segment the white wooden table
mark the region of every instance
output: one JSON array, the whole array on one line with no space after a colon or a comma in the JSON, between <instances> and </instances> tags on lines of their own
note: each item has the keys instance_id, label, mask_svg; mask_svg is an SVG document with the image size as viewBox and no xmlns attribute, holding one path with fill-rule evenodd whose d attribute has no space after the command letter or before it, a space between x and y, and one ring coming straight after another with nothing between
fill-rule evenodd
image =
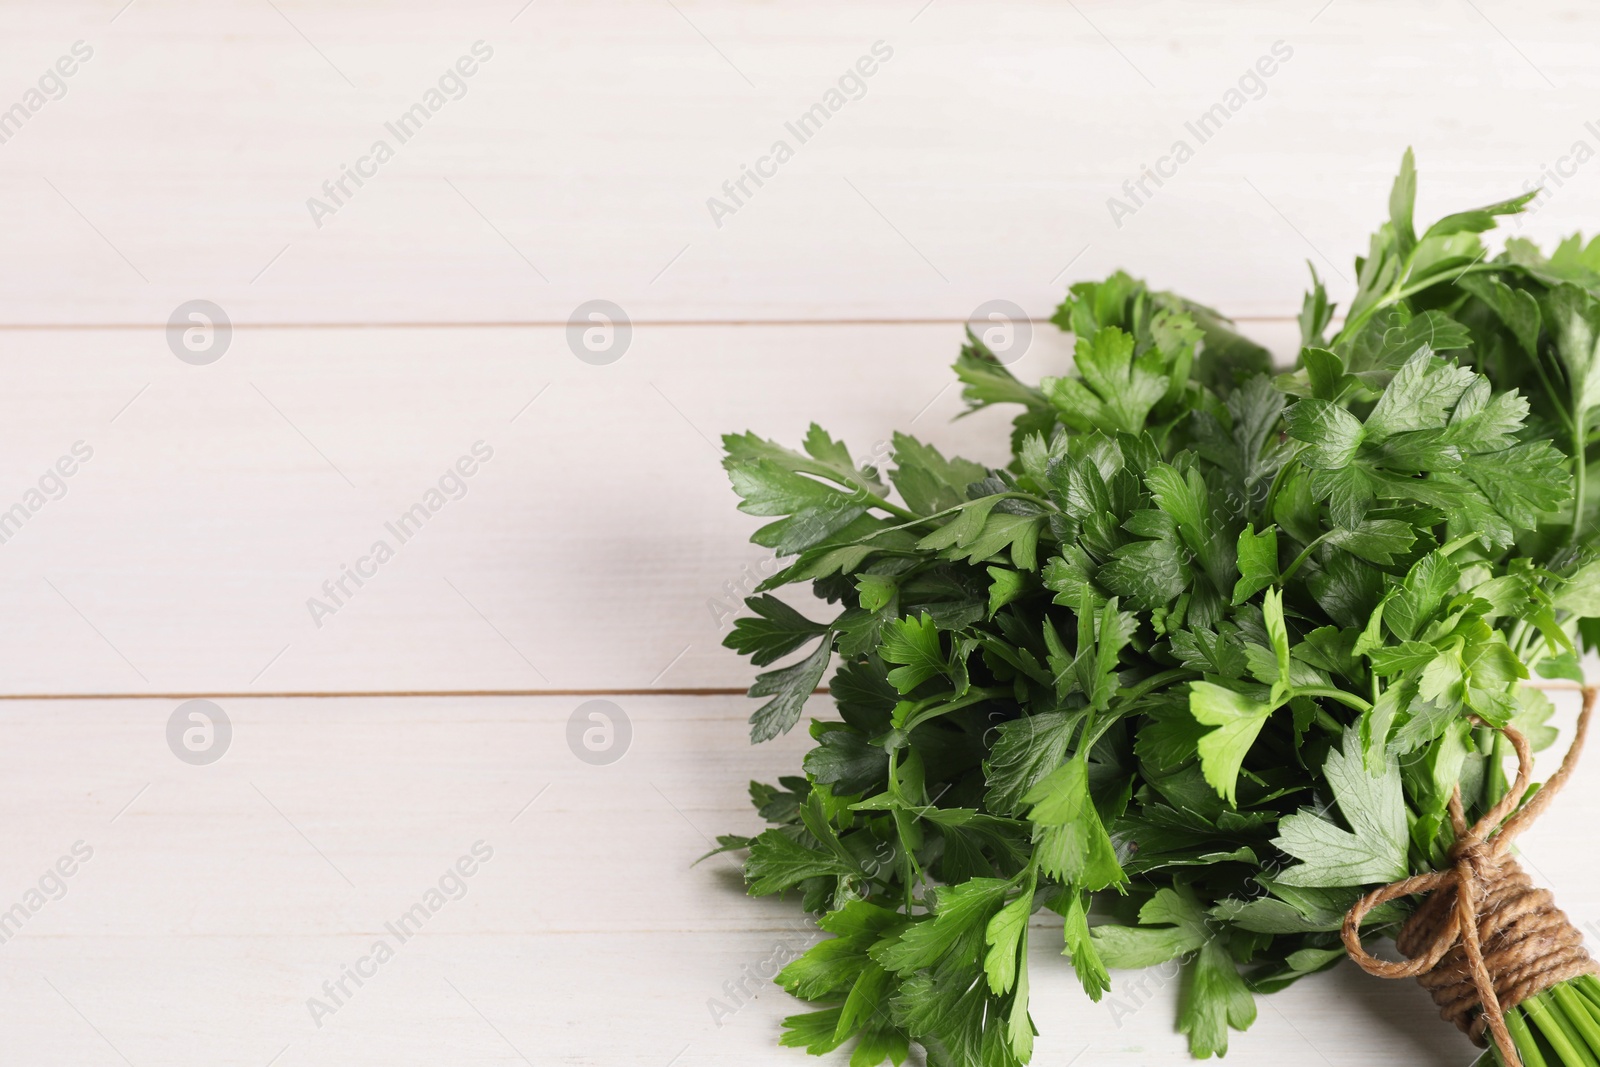
<instances>
[{"instance_id":1,"label":"white wooden table","mask_svg":"<svg viewBox=\"0 0 1600 1067\"><path fill-rule=\"evenodd\" d=\"M37 0L0 9L0 337L0 827L0 910L23 905L0 949L0 1061L7 1065L805 1064L775 1044L779 1019L797 1006L765 983L747 1004L725 991L775 952L809 942L792 904L744 896L731 860L688 866L715 833L756 829L743 784L794 770L806 740L745 743L747 665L719 646L740 587L765 564L717 466L716 436L745 428L793 441L814 417L864 452L902 428L984 461L1003 456L1002 420L963 420L947 368L974 308L1004 298L1043 321L1069 282L1123 267L1242 317L1245 330L1288 357L1308 258L1341 297L1405 145L1417 146L1423 216L1502 198L1559 164L1572 174L1521 231L1540 239L1600 224L1600 163L1559 163L1581 141L1595 148L1600 15L1579 2L979 3L963 0L764 5L718 0L379 2ZM1471 1054L1416 989L1341 969L1266 1000L1231 1062L1465 1065ZM1125 977L1116 1002L1087 1003L1062 959L1034 954L1038 1065L1187 1063L1170 1023L1176 989ZM1576 783L1525 841L1527 858L1581 924L1600 920L1599 861L1562 843L1588 837L1600 805L1600 769ZM196 766L168 748L168 720L186 699L211 698L232 723L225 756ZM573 309L595 299L620 305L632 323L627 349L610 364L581 361L567 341ZM589 699L611 700L632 724L623 758L592 766L568 748L569 719ZM232 327L191 349L169 347L168 319L196 299L221 307ZM1033 377L1066 365L1061 336L1040 320L1017 371ZM388 529L445 479L437 507L403 543ZM1188 127L1264 67L1203 142ZM1121 187L1148 164L1172 175L1133 202ZM402 942L388 927L421 902L428 919ZM788 127L823 104L803 143ZM385 539L394 558L362 562Z\"/></svg>"}]
</instances>

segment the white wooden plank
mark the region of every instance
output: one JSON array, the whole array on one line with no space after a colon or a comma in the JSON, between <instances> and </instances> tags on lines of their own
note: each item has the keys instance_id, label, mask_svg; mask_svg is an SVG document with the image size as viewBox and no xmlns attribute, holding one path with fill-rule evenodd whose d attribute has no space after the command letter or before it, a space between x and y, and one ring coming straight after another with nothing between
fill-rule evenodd
<instances>
[{"instance_id":1,"label":"white wooden plank","mask_svg":"<svg viewBox=\"0 0 1600 1067\"><path fill-rule=\"evenodd\" d=\"M1125 267L1241 315L1293 313L1311 258L1339 294L1384 207L1387 185L1404 145L1415 142L1424 170L1421 216L1514 194L1581 142L1600 148L1586 104L1600 80L1590 60L1600 17L1584 4L1320 3L896 3L791 5L538 2L376 5L140 0L112 19L120 4L8 4L0 40L8 106L79 39L95 54L0 150L0 194L9 206L0 323L163 323L182 301L211 298L238 322L563 321L582 300L611 298L637 319L961 317L992 297L1042 310L1069 280ZM408 144L384 130L479 39L495 54ZM785 130L881 39L895 53L807 144ZM1582 166L1527 228L1540 237L1600 224L1600 189ZM1278 40L1293 54L1204 144L1184 126L1218 103ZM396 154L319 229L306 201L386 136ZM784 138L795 156L718 227L706 202ZM1196 153L1131 216L1114 223L1108 200L1184 138Z\"/></svg>"},{"instance_id":2,"label":"white wooden plank","mask_svg":"<svg viewBox=\"0 0 1600 1067\"><path fill-rule=\"evenodd\" d=\"M211 4L113 0L99 4L16 3L0 12L1 113L80 39L95 53L0 151L8 237L0 253L0 326L140 324L144 329L9 330L0 376L0 514L82 439L94 454L0 549L0 693L743 686L751 668L717 646L739 589L762 562L716 464L715 435L747 427L792 442L815 417L865 451L902 427L984 461L1003 458L1004 419L947 420L960 409L946 369L960 336L956 325L666 326L660 320L962 320L980 301L1005 297L1042 319L1068 282L1123 266L1253 321L1246 329L1287 355L1307 257L1342 295L1403 145L1416 143L1424 170L1422 215L1501 197L1600 132L1586 125L1597 15L1582 5L1320 4L841 4L755 7L734 3ZM750 749L737 698L614 696L633 728L627 755L608 767L583 764L568 747L568 723L582 698L225 701L236 735L220 763L190 767L166 748L171 702L0 702L1 908L11 905L80 839L96 853L0 952L0 1015L9 1060L31 1063L798 1063L773 1042L793 1003L770 987L718 1027L708 1003L774 950L812 936L789 904L745 897L727 859L688 866L715 832L755 829L742 782L794 770L804 736ZM1270 999L1232 1060L1457 1064L1469 1055L1416 988L1342 970ZM1040 1063L1188 1063L1169 1022L1177 989L1155 981L1091 1006L1059 957L1041 951L1034 965ZM455 100L320 229L305 210L312 196L480 38L496 51ZM496 854L375 979L319 1029L305 1004L478 839ZM705 202L881 38L896 50L855 100L719 228ZM1106 203L1280 38L1295 52L1255 99L1121 227ZM1600 778L1583 775L1526 840L1525 859L1584 929L1600 930L1589 855L1573 848L1600 798ZM358 556L480 439L494 457L320 628L305 602ZM610 367L582 364L568 348L558 324L595 297L618 301L637 324L628 354ZM180 364L159 329L181 301L216 300L240 328L216 365ZM1521 231L1542 238L1600 221L1600 199L1585 165ZM1063 340L1043 323L1018 372L1034 378L1067 366ZM294 323L463 323L456 329L259 329Z\"/></svg>"},{"instance_id":3,"label":"white wooden plank","mask_svg":"<svg viewBox=\"0 0 1600 1067\"><path fill-rule=\"evenodd\" d=\"M372 937L358 934L34 940L5 945L9 966L0 980L0 1012L13 1056L40 1067L75 1067L149 1063L319 1067L350 1063L431 1066L442 1062L521 1067L534 1063L844 1067L846 1051L818 1059L777 1045L782 1018L805 1008L769 984L717 1025L708 1002L736 1003L725 990L784 947L806 944L786 929L714 934L669 931L541 935L498 929L481 934L428 933L401 950L318 1029L305 1004L318 987L371 950ZM1366 977L1351 966L1262 1000L1259 1018L1247 1033L1232 1035L1228 1064L1277 1067L1291 1057L1303 1062L1402 1067L1463 1067L1477 1051L1437 1014L1420 986ZM1178 983L1150 980L1122 1006L1089 1003L1064 958L1043 951L1031 965L1036 1064L1106 1064L1112 1067L1188 1067L1184 1037L1172 1031Z\"/></svg>"},{"instance_id":4,"label":"white wooden plank","mask_svg":"<svg viewBox=\"0 0 1600 1067\"><path fill-rule=\"evenodd\" d=\"M13 506L80 439L94 453L50 500L0 546L0 589L11 607L0 624L0 692L336 691L748 685L750 668L718 644L770 556L746 541L761 521L738 513L712 441L749 428L793 445L816 419L867 457L900 428L989 463L1005 460L1009 415L993 412L951 423L963 407L949 365L963 337L960 326L641 327L618 363L592 367L573 356L560 329L239 330L221 361L198 368L175 359L159 331L34 331L21 336L30 358L7 360L0 378L0 513ZM494 454L408 543L388 529L481 440ZM1064 335L1042 322L1016 372L1030 380L1070 365ZM321 589L383 540L396 554L361 588L346 580L342 606ZM1281 351L1292 345L1293 327L1275 323L1258 332ZM312 614L313 597L337 612Z\"/></svg>"},{"instance_id":5,"label":"white wooden plank","mask_svg":"<svg viewBox=\"0 0 1600 1067\"><path fill-rule=\"evenodd\" d=\"M0 863L0 904L10 907L79 839L95 853L0 951L0 1017L11 1059L32 1064L212 1063L279 1064L521 1062L513 1046L535 1062L639 1063L804 1063L800 1053L775 1047L778 1020L797 1006L771 986L716 1025L707 1001L731 1003L724 989L783 946L798 951L812 938L792 903L746 897L726 862L688 866L714 832L755 830L742 783L791 770L807 742L797 735L754 749L745 742L739 699L638 697L619 700L634 729L626 755L608 767L581 763L566 746L574 698L231 701L232 744L222 759L203 768L179 762L165 745L170 701L9 704L1 707L0 814L10 832ZM1260 1021L1234 1043L1229 1062L1281 1064L1286 1054L1331 1063L1461 1065L1470 1052L1413 983L1377 981L1346 967L1261 1001ZM1033 963L1039 1063L1083 1062L1144 1065L1188 1063L1181 1037L1170 1032L1175 984L1121 973L1112 997L1091 1005L1051 945L1057 930L1039 925ZM1600 776L1582 773L1527 837L1525 855L1580 926L1600 919L1591 857L1570 848L1600 801ZM409 942L399 943L385 927L480 838L495 851ZM306 1001L387 935L396 954L317 1027ZM1571 696L1562 696L1562 727L1570 724Z\"/></svg>"}]
</instances>

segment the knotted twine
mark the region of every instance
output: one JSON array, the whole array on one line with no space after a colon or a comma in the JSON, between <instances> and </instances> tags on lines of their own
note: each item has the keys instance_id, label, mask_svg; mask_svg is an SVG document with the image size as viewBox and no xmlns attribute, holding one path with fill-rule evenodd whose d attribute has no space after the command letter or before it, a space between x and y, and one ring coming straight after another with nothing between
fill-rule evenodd
<instances>
[{"instance_id":1,"label":"knotted twine","mask_svg":"<svg viewBox=\"0 0 1600 1067\"><path fill-rule=\"evenodd\" d=\"M1509 726L1498 729L1515 747L1519 766L1513 786L1475 825L1466 826L1458 785L1448 804L1455 835L1449 867L1399 880L1363 896L1347 911L1341 933L1348 955L1368 973L1385 978L1417 978L1441 1009L1441 1014L1482 1047L1486 1027L1507 1067L1523 1067L1505 1021L1505 1011L1562 981L1596 971L1578 932L1555 905L1548 889L1536 888L1509 853L1513 839L1539 817L1566 782L1575 765L1599 691L1591 686L1583 689L1583 704L1572 742L1558 771L1513 815L1532 782L1532 751L1524 735ZM1392 963L1371 956L1361 947L1360 925L1369 911L1391 900L1416 893L1430 894L1402 927L1395 944L1408 959Z\"/></svg>"}]
</instances>

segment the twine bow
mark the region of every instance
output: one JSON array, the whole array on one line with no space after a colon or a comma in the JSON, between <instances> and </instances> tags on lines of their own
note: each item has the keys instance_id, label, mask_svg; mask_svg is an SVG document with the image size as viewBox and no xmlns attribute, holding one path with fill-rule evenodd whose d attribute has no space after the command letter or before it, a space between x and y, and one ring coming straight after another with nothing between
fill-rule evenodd
<instances>
[{"instance_id":1,"label":"twine bow","mask_svg":"<svg viewBox=\"0 0 1600 1067\"><path fill-rule=\"evenodd\" d=\"M1514 784L1486 814L1470 827L1466 824L1458 785L1448 804L1456 840L1450 851L1451 866L1402 879L1364 895L1347 911L1340 934L1349 956L1366 972L1384 978L1422 978L1459 944L1462 948L1480 1014L1478 1033L1485 1022L1506 1067L1523 1067L1508 1029L1494 977L1484 958L1483 938L1495 931L1494 912L1505 903L1505 893L1488 900L1498 881L1506 877L1503 866L1516 867L1507 857L1514 839L1544 812L1574 770L1597 695L1597 687L1583 689L1583 704L1572 742L1558 771L1513 815L1531 782L1533 764L1530 744L1520 732L1508 726L1499 730L1514 746L1519 764ZM1443 894L1453 890L1453 904L1432 930L1420 929L1424 939L1407 961L1388 962L1369 955L1360 944L1360 925L1369 911L1392 900L1415 893ZM1516 962L1532 965L1531 981L1524 981L1509 1007L1563 979L1594 968L1579 945L1576 958L1567 950L1554 965L1537 956L1540 946L1531 943ZM1544 896L1538 913L1571 928ZM1515 894L1543 893L1532 889L1518 872L1521 885L1512 889ZM1480 905L1489 905L1480 919Z\"/></svg>"}]
</instances>

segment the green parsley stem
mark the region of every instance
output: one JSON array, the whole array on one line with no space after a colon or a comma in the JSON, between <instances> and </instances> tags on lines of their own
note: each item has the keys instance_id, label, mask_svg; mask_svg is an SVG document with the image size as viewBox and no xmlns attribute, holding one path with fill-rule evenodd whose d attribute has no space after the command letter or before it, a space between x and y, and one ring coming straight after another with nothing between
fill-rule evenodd
<instances>
[{"instance_id":1,"label":"green parsley stem","mask_svg":"<svg viewBox=\"0 0 1600 1067\"><path fill-rule=\"evenodd\" d=\"M990 688L973 688L961 697L945 703L935 703L918 708L906 717L902 730L908 733L917 726L945 714L965 708L985 700L1001 698L1011 694L1012 690L995 687Z\"/></svg>"},{"instance_id":2,"label":"green parsley stem","mask_svg":"<svg viewBox=\"0 0 1600 1067\"><path fill-rule=\"evenodd\" d=\"M1577 420L1572 413L1567 410L1567 399L1557 389L1546 370L1543 359L1533 358L1532 364L1551 402L1552 409L1556 412L1562 423L1570 433L1574 428L1574 424Z\"/></svg>"},{"instance_id":3,"label":"green parsley stem","mask_svg":"<svg viewBox=\"0 0 1600 1067\"><path fill-rule=\"evenodd\" d=\"M1280 576L1278 584L1283 586L1295 572L1310 556L1314 549L1324 541L1333 531L1329 530L1323 533L1309 543Z\"/></svg>"},{"instance_id":4,"label":"green parsley stem","mask_svg":"<svg viewBox=\"0 0 1600 1067\"><path fill-rule=\"evenodd\" d=\"M886 511L898 518L908 521L918 521L919 517L907 509L893 503L876 494L864 493L870 506Z\"/></svg>"},{"instance_id":5,"label":"green parsley stem","mask_svg":"<svg viewBox=\"0 0 1600 1067\"><path fill-rule=\"evenodd\" d=\"M1573 456L1575 484L1573 521L1569 534L1569 543L1576 544L1584 520L1586 481L1586 454L1587 446L1583 421L1575 418L1573 428Z\"/></svg>"},{"instance_id":6,"label":"green parsley stem","mask_svg":"<svg viewBox=\"0 0 1600 1067\"><path fill-rule=\"evenodd\" d=\"M915 520L921 518L907 509L893 503L873 491L865 481L838 474L831 474L816 470L808 470L808 473L813 473L851 492L859 501L870 507L876 507L904 520Z\"/></svg>"},{"instance_id":7,"label":"green parsley stem","mask_svg":"<svg viewBox=\"0 0 1600 1067\"><path fill-rule=\"evenodd\" d=\"M1378 312L1399 303L1409 297L1447 281L1443 276L1436 276L1408 286L1396 286L1387 294L1366 307L1359 313L1345 323L1330 346L1336 345L1358 331ZM1477 273L1500 268L1496 263L1475 262L1448 277L1451 283L1468 273ZM1411 256L1399 273L1402 278L1409 272Z\"/></svg>"},{"instance_id":8,"label":"green parsley stem","mask_svg":"<svg viewBox=\"0 0 1600 1067\"><path fill-rule=\"evenodd\" d=\"M1083 753L1091 752L1105 734L1119 719L1126 708L1151 691L1165 687L1170 683L1196 679L1200 673L1183 667L1158 673L1116 693L1120 703L1119 713L1100 717L1091 709L1086 718L1082 736L1076 751Z\"/></svg>"},{"instance_id":9,"label":"green parsley stem","mask_svg":"<svg viewBox=\"0 0 1600 1067\"><path fill-rule=\"evenodd\" d=\"M1200 676L1198 672L1185 668L1177 668L1157 673L1118 692L1118 696L1123 704L1132 704L1154 690L1164 688L1174 682L1196 679Z\"/></svg>"},{"instance_id":10,"label":"green parsley stem","mask_svg":"<svg viewBox=\"0 0 1600 1067\"><path fill-rule=\"evenodd\" d=\"M1576 1035L1569 1031L1562 1018L1551 1011L1542 998L1531 998L1526 1003L1527 1013L1556 1053L1564 1067L1575 1067L1595 1063L1594 1059L1578 1051Z\"/></svg>"},{"instance_id":11,"label":"green parsley stem","mask_svg":"<svg viewBox=\"0 0 1600 1067\"><path fill-rule=\"evenodd\" d=\"M891 750L889 756L887 791L896 802L890 813L905 861L904 888L904 904L907 914L911 912L914 905L916 887L926 881L926 876L916 858L912 835L906 822L908 806L900 789L898 777L898 762L899 750Z\"/></svg>"},{"instance_id":12,"label":"green parsley stem","mask_svg":"<svg viewBox=\"0 0 1600 1067\"><path fill-rule=\"evenodd\" d=\"M873 532L860 539L864 542L885 533L905 529L958 513L972 501L924 516L917 515L871 494L862 494L868 498L871 506L880 507L905 520L902 524ZM1013 499L1026 500L1051 512L1059 513L1059 509L1052 502L1025 492L1005 492L990 495L998 499Z\"/></svg>"},{"instance_id":13,"label":"green parsley stem","mask_svg":"<svg viewBox=\"0 0 1600 1067\"><path fill-rule=\"evenodd\" d=\"M1554 1006L1562 1012L1570 1028L1576 1031L1590 1050L1600 1046L1600 1023L1596 1022L1592 1009L1581 995L1563 983L1552 987L1548 992Z\"/></svg>"},{"instance_id":14,"label":"green parsley stem","mask_svg":"<svg viewBox=\"0 0 1600 1067\"><path fill-rule=\"evenodd\" d=\"M1273 520L1273 510L1277 494L1289 471L1300 462L1300 452L1306 447L1301 445L1301 450L1288 458L1279 468L1269 489L1262 511L1262 523L1270 524Z\"/></svg>"},{"instance_id":15,"label":"green parsley stem","mask_svg":"<svg viewBox=\"0 0 1600 1067\"><path fill-rule=\"evenodd\" d=\"M1334 687L1315 686L1298 688L1292 691L1291 696L1302 696L1317 699L1332 699L1361 712L1370 712L1373 705L1359 697Z\"/></svg>"}]
</instances>

